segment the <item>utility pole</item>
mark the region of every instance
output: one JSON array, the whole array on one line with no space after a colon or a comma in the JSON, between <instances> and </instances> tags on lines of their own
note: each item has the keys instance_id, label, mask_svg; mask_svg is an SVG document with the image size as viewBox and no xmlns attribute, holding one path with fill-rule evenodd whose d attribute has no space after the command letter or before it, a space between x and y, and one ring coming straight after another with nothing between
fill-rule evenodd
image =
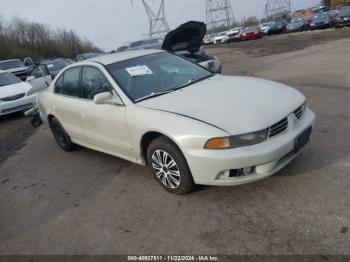
<instances>
[{"instance_id":1,"label":"utility pole","mask_svg":"<svg viewBox=\"0 0 350 262\"><path fill-rule=\"evenodd\" d=\"M157 12L154 12L151 7L147 4L146 0L142 0L142 3L144 7L149 20L149 37L150 39L159 37L163 36L170 31L170 29L165 16L164 0L161 0L160 5Z\"/></svg>"},{"instance_id":2,"label":"utility pole","mask_svg":"<svg viewBox=\"0 0 350 262\"><path fill-rule=\"evenodd\" d=\"M234 21L234 17L232 8L231 4L229 0L206 0L206 20L208 29L211 30L223 26L227 28L228 28L232 25Z\"/></svg>"},{"instance_id":3,"label":"utility pole","mask_svg":"<svg viewBox=\"0 0 350 262\"><path fill-rule=\"evenodd\" d=\"M273 19L282 17L283 15L290 14L291 12L291 1L289 0L268 0L266 1L265 10L265 14L267 19Z\"/></svg>"}]
</instances>

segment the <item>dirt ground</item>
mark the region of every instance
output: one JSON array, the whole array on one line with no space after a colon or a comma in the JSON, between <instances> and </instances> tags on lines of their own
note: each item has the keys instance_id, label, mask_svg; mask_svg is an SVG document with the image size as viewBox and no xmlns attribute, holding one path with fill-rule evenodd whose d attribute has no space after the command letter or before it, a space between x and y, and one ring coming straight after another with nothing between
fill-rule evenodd
<instances>
[{"instance_id":1,"label":"dirt ground","mask_svg":"<svg viewBox=\"0 0 350 262\"><path fill-rule=\"evenodd\" d=\"M350 105L350 29L340 29L267 37L262 40L230 44L207 48L209 53L217 55L223 63L224 74L256 76L281 82L293 86L305 94L309 105L317 115L317 121L311 143L296 160L275 176L257 183L235 187L201 187L194 193L182 197L167 193L155 182L147 169L117 158L82 148L70 154L60 151L47 128L41 127L34 133L27 120L19 117L10 117L0 120L1 137L0 142L0 215L0 254L210 254L297 254L350 255L350 211L349 207L350 191Z\"/></svg>"}]
</instances>

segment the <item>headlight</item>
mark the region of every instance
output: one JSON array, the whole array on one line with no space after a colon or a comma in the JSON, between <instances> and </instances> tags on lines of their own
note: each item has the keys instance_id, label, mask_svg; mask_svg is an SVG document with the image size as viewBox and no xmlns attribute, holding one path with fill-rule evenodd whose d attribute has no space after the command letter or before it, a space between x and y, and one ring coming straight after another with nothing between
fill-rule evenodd
<instances>
[{"instance_id":1,"label":"headlight","mask_svg":"<svg viewBox=\"0 0 350 262\"><path fill-rule=\"evenodd\" d=\"M207 149L211 149L215 150L220 149L228 149L242 147L248 146L260 143L266 140L268 135L268 129L264 129L264 130L256 132L245 134L228 137L218 138L216 138L208 140L204 148Z\"/></svg>"},{"instance_id":2,"label":"headlight","mask_svg":"<svg viewBox=\"0 0 350 262\"><path fill-rule=\"evenodd\" d=\"M32 87L27 93L26 96L30 96L36 93L37 92L36 88Z\"/></svg>"}]
</instances>

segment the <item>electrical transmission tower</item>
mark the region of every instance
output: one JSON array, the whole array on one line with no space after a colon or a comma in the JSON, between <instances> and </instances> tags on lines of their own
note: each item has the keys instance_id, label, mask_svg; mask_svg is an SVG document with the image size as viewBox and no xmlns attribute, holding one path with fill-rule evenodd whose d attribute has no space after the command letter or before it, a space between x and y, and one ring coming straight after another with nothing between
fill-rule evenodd
<instances>
[{"instance_id":1,"label":"electrical transmission tower","mask_svg":"<svg viewBox=\"0 0 350 262\"><path fill-rule=\"evenodd\" d=\"M267 0L265 8L265 12L266 18L270 18L270 19L282 17L282 16L290 13L291 11L291 1L289 0Z\"/></svg>"},{"instance_id":2,"label":"electrical transmission tower","mask_svg":"<svg viewBox=\"0 0 350 262\"><path fill-rule=\"evenodd\" d=\"M163 36L168 32L170 31L170 29L165 17L164 0L161 0L160 5L157 12L155 13L145 0L141 0L143 4L149 20L149 35L150 39L158 37Z\"/></svg>"},{"instance_id":3,"label":"electrical transmission tower","mask_svg":"<svg viewBox=\"0 0 350 262\"><path fill-rule=\"evenodd\" d=\"M234 17L231 4L229 0L206 0L206 16L207 26L209 30L212 30L221 26L229 27L233 24L234 20Z\"/></svg>"}]
</instances>

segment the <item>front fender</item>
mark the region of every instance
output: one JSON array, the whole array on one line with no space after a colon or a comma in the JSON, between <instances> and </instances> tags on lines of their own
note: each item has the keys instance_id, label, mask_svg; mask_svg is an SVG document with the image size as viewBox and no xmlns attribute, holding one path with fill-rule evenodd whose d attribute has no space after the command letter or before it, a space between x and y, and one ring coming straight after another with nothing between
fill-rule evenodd
<instances>
[{"instance_id":1,"label":"front fender","mask_svg":"<svg viewBox=\"0 0 350 262\"><path fill-rule=\"evenodd\" d=\"M208 139L216 137L227 136L228 134L222 130L209 124L200 121L195 119L173 113L140 107L136 105L127 106L126 114L126 118L133 146L138 152L136 152L139 156L141 152L140 145L142 137L149 132L157 132L166 136L170 139L184 152L190 149L203 148Z\"/></svg>"}]
</instances>

